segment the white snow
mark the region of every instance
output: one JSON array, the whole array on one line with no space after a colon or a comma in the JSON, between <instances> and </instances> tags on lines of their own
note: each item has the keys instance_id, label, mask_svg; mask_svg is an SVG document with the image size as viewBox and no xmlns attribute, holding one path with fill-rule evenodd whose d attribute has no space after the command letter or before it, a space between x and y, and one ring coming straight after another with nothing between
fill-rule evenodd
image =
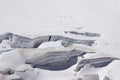
<instances>
[{"instance_id":1,"label":"white snow","mask_svg":"<svg viewBox=\"0 0 120 80\"><path fill-rule=\"evenodd\" d=\"M98 54L85 55L86 58L91 58L96 57L107 56L120 57L120 9L120 0L0 0L0 34L7 32L11 32L19 34L24 36L28 36L32 38L38 36L51 34L68 36L69 37L79 39L89 39L83 36L76 36L69 34L65 34L64 31L69 30L75 30L81 32L87 31L90 32L95 32L101 34L101 38L95 38L97 41L97 45L94 45L91 50L91 48L87 49L86 47L82 46L81 48L85 50L92 51L96 51ZM15 68L21 65L24 65L24 57L27 56L29 57L36 56L28 53L33 53L34 51L36 55L39 51L38 52L33 50L27 51L23 50L23 55L19 54L21 50L14 50L0 54L0 70L7 68ZM100 80L102 80L104 76L108 75L111 79L116 80L120 80L120 61L115 61L110 64L110 65L106 67L101 69L97 69L91 68L87 69L89 66L84 70L81 72L76 75L80 78L79 74L80 74L84 71L84 73L89 73L91 74L95 72L100 74ZM74 72L73 70L75 65L72 67L64 71L51 71L34 69L40 72L38 80L69 80L74 77L73 76ZM60 41L56 42L47 42L38 47L40 48L57 47L63 49L64 49L61 45ZM10 48L9 43L9 41L5 40L0 44L0 51L3 50ZM41 49L41 53L46 53L45 49ZM74 47L79 48L81 45L80 46L76 45L74 45ZM70 47L73 48L73 46ZM31 74L32 75L35 73Z\"/></svg>"},{"instance_id":2,"label":"white snow","mask_svg":"<svg viewBox=\"0 0 120 80\"><path fill-rule=\"evenodd\" d=\"M0 71L7 69L13 69L13 71L16 67L20 66L20 65L25 63L25 59L16 51L13 50L8 52L3 52L0 56Z\"/></svg>"}]
</instances>

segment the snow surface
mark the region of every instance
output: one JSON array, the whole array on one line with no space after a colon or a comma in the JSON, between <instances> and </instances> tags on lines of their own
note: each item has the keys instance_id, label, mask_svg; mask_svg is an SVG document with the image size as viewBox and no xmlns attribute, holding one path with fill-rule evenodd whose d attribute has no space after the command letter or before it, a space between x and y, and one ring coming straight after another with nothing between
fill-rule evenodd
<instances>
[{"instance_id":1,"label":"snow surface","mask_svg":"<svg viewBox=\"0 0 120 80\"><path fill-rule=\"evenodd\" d=\"M40 45L38 49L18 49L12 50L8 52L5 52L1 53L0 58L0 69L1 71L7 68L10 68L14 70L19 71L23 71L28 69L28 71L23 74L29 77L27 77L23 76L27 79L25 80L33 80L31 79L40 80L72 80L76 80L84 75L93 74L99 74L100 80L103 80L104 77L107 76L111 78L113 80L119 80L120 78L120 74L119 76L120 71L118 70L120 66L120 61L116 61L112 62L109 66L102 68L96 68L89 66L87 66L79 72L75 73L75 71L74 70L77 64L74 65L68 69L60 71L52 71L40 69L37 68L33 69L28 65L24 65L25 61L25 57L29 57L27 59L31 58L32 57L37 56L38 54L42 55L48 51L63 50L71 50L73 48L84 50L89 52L90 51L95 51L98 53L94 54L88 54L83 57L88 58L94 58L108 56L112 56L112 54L102 51L102 52L98 50L100 46L101 46L101 43L97 42L99 44L97 45L92 46L94 47L90 47L80 44L74 44L71 46L67 48L65 48L62 46L61 45L61 41L56 41L58 42L47 42ZM9 45L9 41L3 41L1 46L5 45ZM12 78L17 77L14 74ZM4 49L2 50L6 49L1 47L1 50ZM23 75L19 73L19 72L17 73L21 75ZM6 78L11 78L10 76ZM99 37L98 40L100 40ZM81 60L81 58L78 59ZM86 38L85 36L84 38ZM87 29L86 30L87 32ZM103 52L105 53L102 53Z\"/></svg>"},{"instance_id":2,"label":"snow surface","mask_svg":"<svg viewBox=\"0 0 120 80\"><path fill-rule=\"evenodd\" d=\"M68 0L33 0L0 0L0 32L1 34L7 32L13 32L21 35L28 36L32 38L43 35L51 34L55 34L67 36L78 39L88 39L88 38L81 36L74 36L70 34L65 34L64 31L69 30L73 30L81 32L85 31L98 33L102 36L101 37L96 39L97 41L96 40L97 45L95 45L92 47L98 54L94 55L94 54L84 56L87 58L96 56L100 57L101 56L109 56L118 57L120 58L120 28L120 0ZM40 72L38 79L39 80L71 80L71 78L77 79L76 78L83 72L77 73L76 77L72 76L74 75L74 71L75 65L74 66L67 70L63 71L51 71L34 69ZM0 69L4 68L9 67L13 68L24 64L24 58L19 54L19 50L13 50L9 52L5 52L4 54L0 54ZM84 74L86 73L90 73L90 74L95 72L100 74L100 80L103 80L104 75L110 76L109 77L113 80L120 80L120 71L119 66L120 68L120 62L118 61L114 61L108 66L102 69L96 69L92 68L85 71L84 70ZM63 48L60 44L61 42L59 41L54 43L52 42L48 43L44 43L38 48L54 47L58 47ZM0 45L0 51L5 49L6 48L10 48L9 43L9 41L4 40Z\"/></svg>"}]
</instances>

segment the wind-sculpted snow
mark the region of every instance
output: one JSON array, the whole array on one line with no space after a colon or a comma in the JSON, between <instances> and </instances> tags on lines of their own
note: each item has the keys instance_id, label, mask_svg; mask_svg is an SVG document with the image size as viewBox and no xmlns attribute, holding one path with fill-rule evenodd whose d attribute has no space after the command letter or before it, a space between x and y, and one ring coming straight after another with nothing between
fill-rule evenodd
<instances>
[{"instance_id":1,"label":"wind-sculpted snow","mask_svg":"<svg viewBox=\"0 0 120 80\"><path fill-rule=\"evenodd\" d=\"M87 74L89 75L84 75L82 80L99 80L99 75L97 74Z\"/></svg>"},{"instance_id":2,"label":"wind-sculpted snow","mask_svg":"<svg viewBox=\"0 0 120 80\"><path fill-rule=\"evenodd\" d=\"M21 36L11 33L6 33L0 36L0 41L5 40L6 40L6 39L11 41L10 47L11 46L13 48L36 48L44 42L56 41L61 40L62 40L62 44L61 45L65 47L70 46L72 44L86 44L84 45L92 46L92 44L93 44L95 40L81 40L73 39L71 38L58 35L49 35L37 37L33 39L27 37Z\"/></svg>"},{"instance_id":3,"label":"wind-sculpted snow","mask_svg":"<svg viewBox=\"0 0 120 80\"><path fill-rule=\"evenodd\" d=\"M73 45L72 45L68 47L61 47L63 48L59 47L54 47L40 48L32 48L28 49L26 48L22 49L24 48L16 49L17 53L18 52L27 60L31 59L36 58L50 52L62 52L60 51L65 52L71 52L69 51L74 52L80 53L81 51L86 52L92 54L90 53L95 53L95 51L89 46L87 46L75 44ZM81 57L84 57L84 55L81 55Z\"/></svg>"},{"instance_id":4,"label":"wind-sculpted snow","mask_svg":"<svg viewBox=\"0 0 120 80\"><path fill-rule=\"evenodd\" d=\"M95 40L79 40L66 37L57 35L53 35L55 36L51 36L50 41L54 41L61 40L63 41L62 45L65 46L65 47L75 43L78 44L84 44L89 46L93 46L91 45L93 44Z\"/></svg>"},{"instance_id":5,"label":"wind-sculpted snow","mask_svg":"<svg viewBox=\"0 0 120 80\"><path fill-rule=\"evenodd\" d=\"M49 52L41 56L31 60L29 60L25 63L30 64L35 68L38 68L50 70L63 70L67 69L73 65L77 63L77 58L78 56L82 56L86 54L87 53L83 51L73 50L69 52L64 51L54 52Z\"/></svg>"},{"instance_id":6,"label":"wind-sculpted snow","mask_svg":"<svg viewBox=\"0 0 120 80\"><path fill-rule=\"evenodd\" d=\"M10 40L8 39L12 38L13 34L11 33L5 33L1 35L0 36L0 42L1 44L2 40Z\"/></svg>"},{"instance_id":7,"label":"wind-sculpted snow","mask_svg":"<svg viewBox=\"0 0 120 80\"><path fill-rule=\"evenodd\" d=\"M4 52L8 52L12 50L13 49L4 49L6 50L2 50L1 49L0 54Z\"/></svg>"},{"instance_id":8,"label":"wind-sculpted snow","mask_svg":"<svg viewBox=\"0 0 120 80\"><path fill-rule=\"evenodd\" d=\"M110 70L114 70L114 66L113 64L120 66L119 63L119 58L110 57L109 55L106 55L102 53L97 52L95 49L96 45L93 46L94 43L99 36L100 38L100 34L88 32L67 31L64 31L64 36L63 34L59 35L58 34L54 35L48 34L50 35L43 35L37 36L33 38L22 36L12 33L7 33L0 35L0 62L0 80L104 80L109 80L108 78L117 80L117 78L112 78L108 75L104 74L109 72L105 69L106 71L103 70L103 68L110 68ZM49 43L56 45L56 44L59 46L51 47L49 45ZM116 61L118 62L114 62L114 60ZM80 69L85 68L82 70ZM112 66L112 67L109 66L113 65ZM77 39L76 37L77 34ZM102 74L102 79L101 77Z\"/></svg>"},{"instance_id":9,"label":"wind-sculpted snow","mask_svg":"<svg viewBox=\"0 0 120 80\"><path fill-rule=\"evenodd\" d=\"M90 65L96 67L94 68L104 67L108 65L110 63L115 60L120 60L119 58L109 57L102 57L100 58L87 59L84 59L79 62L75 70L77 73L79 71L87 65L89 64Z\"/></svg>"},{"instance_id":10,"label":"wind-sculpted snow","mask_svg":"<svg viewBox=\"0 0 120 80\"><path fill-rule=\"evenodd\" d=\"M5 75L9 75L14 74L14 71L10 69L6 69L2 71L0 71L1 74Z\"/></svg>"},{"instance_id":11,"label":"wind-sculpted snow","mask_svg":"<svg viewBox=\"0 0 120 80\"><path fill-rule=\"evenodd\" d=\"M81 33L80 33L76 31L65 31L65 33L68 33L76 35L81 35L89 37L100 37L100 34L87 32Z\"/></svg>"}]
</instances>

